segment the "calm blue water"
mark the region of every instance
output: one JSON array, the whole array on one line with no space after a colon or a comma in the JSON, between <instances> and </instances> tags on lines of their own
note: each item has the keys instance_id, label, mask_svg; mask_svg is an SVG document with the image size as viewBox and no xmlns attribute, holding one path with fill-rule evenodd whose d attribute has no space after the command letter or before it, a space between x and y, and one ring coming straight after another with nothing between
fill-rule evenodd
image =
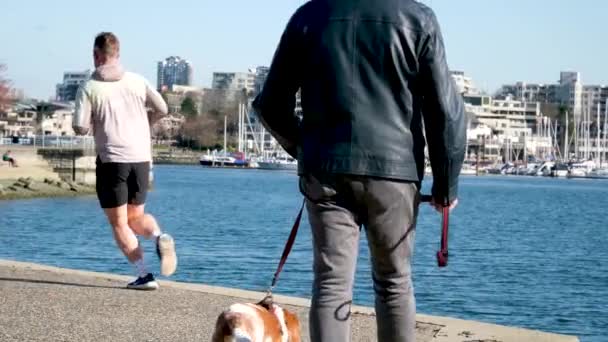
<instances>
[{"instance_id":1,"label":"calm blue water","mask_svg":"<svg viewBox=\"0 0 608 342\"><path fill-rule=\"evenodd\" d=\"M608 181L532 178L466 177L461 180L461 204L451 218L450 267L440 270L435 265L435 253L438 247L440 218L425 205L421 210L417 234L414 273L418 312L456 317L577 335L585 342L604 342L608 333L608 217ZM173 234L177 242L180 263L175 280L264 291L270 280L301 201L295 174L267 171L206 169L198 167L156 166L156 189L150 195L148 208L157 218L165 230ZM62 199L42 199L0 202L0 258L36 262L71 268L132 274L133 270L115 246L109 229L94 197ZM309 295L311 279L311 243L308 223L304 222L293 252L279 283L278 292L305 297ZM367 246L362 242L354 301L368 306L373 303ZM152 243L145 242L149 264L157 268Z\"/></svg>"}]
</instances>

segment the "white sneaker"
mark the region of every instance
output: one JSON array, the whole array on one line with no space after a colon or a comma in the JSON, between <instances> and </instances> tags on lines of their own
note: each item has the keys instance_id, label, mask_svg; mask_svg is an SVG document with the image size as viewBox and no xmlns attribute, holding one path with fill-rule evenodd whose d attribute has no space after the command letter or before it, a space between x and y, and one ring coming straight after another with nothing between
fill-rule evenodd
<instances>
[{"instance_id":1,"label":"white sneaker","mask_svg":"<svg viewBox=\"0 0 608 342\"><path fill-rule=\"evenodd\" d=\"M163 233L157 239L157 254L160 260L161 268L161 274L165 276L170 276L175 272L177 265L177 257L175 251L175 244L173 238L169 234Z\"/></svg>"}]
</instances>

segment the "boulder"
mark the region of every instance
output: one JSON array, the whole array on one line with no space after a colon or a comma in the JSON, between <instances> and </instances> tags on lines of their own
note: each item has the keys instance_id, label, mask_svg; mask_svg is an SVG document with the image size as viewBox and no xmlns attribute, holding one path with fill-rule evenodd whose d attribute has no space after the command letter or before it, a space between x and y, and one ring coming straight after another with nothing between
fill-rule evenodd
<instances>
[{"instance_id":1,"label":"boulder","mask_svg":"<svg viewBox=\"0 0 608 342\"><path fill-rule=\"evenodd\" d=\"M27 189L35 192L40 190L36 183L32 181L33 182L26 183L28 184L24 187Z\"/></svg>"}]
</instances>

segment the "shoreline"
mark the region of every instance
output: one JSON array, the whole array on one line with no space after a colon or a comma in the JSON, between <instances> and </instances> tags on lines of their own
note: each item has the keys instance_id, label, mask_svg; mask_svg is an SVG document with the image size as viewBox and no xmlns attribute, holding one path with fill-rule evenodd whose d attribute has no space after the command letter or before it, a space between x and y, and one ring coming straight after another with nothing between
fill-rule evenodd
<instances>
[{"instance_id":1,"label":"shoreline","mask_svg":"<svg viewBox=\"0 0 608 342\"><path fill-rule=\"evenodd\" d=\"M39 198L50 198L71 197L91 195L95 195L95 187L87 184L74 182L68 182L61 180L46 178L42 181L28 177L23 177L16 179L0 179L0 201L5 200L15 200Z\"/></svg>"},{"instance_id":2,"label":"shoreline","mask_svg":"<svg viewBox=\"0 0 608 342\"><path fill-rule=\"evenodd\" d=\"M163 279L159 281L161 288L152 292L125 290L124 286L132 277L114 274L61 268L39 264L0 259L0 285L6 292L6 305L0 308L0 312L7 320L3 333L18 340L42 339L47 340L59 339L72 341L91 340L131 341L138 340L165 340L198 341L208 340L219 312L235 302L255 302L264 297L265 293L191 283L174 282ZM454 318L416 314L417 342L461 342L484 341L517 342L574 342L580 340L575 336L558 334ZM375 311L370 307L352 306L353 341L375 341ZM303 341L309 341L307 320L310 299L275 295L275 300L296 312L302 323ZM142 308L154 308L163 306L163 310L150 310L146 316L140 316ZM139 319L114 320L114 317L139 317ZM159 320L171 323L159 325ZM52 308L51 318L47 308Z\"/></svg>"}]
</instances>

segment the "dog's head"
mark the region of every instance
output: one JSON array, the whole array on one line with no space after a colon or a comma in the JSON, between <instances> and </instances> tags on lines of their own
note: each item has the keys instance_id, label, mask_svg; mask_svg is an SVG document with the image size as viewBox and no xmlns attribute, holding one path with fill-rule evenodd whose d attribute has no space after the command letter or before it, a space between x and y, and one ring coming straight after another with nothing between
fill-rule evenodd
<instances>
[{"instance_id":1,"label":"dog's head","mask_svg":"<svg viewBox=\"0 0 608 342\"><path fill-rule=\"evenodd\" d=\"M221 314L218 318L212 340L212 342L238 341L243 342L269 341L276 342L301 342L299 318L293 313L275 304L261 302L256 304L251 303L241 304L235 304Z\"/></svg>"}]
</instances>

